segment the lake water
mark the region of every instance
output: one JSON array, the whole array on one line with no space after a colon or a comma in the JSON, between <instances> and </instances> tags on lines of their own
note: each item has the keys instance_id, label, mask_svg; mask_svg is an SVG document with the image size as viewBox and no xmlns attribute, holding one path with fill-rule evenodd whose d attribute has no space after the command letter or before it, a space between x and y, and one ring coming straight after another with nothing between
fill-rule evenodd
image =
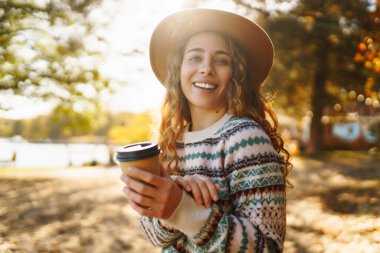
<instances>
[{"instance_id":1,"label":"lake water","mask_svg":"<svg viewBox=\"0 0 380 253\"><path fill-rule=\"evenodd\" d=\"M18 141L12 141L11 139L0 139L0 166L6 163L3 162L10 159L15 151L17 156L14 167L27 168L63 168L69 166L81 166L96 161L96 162L104 165L109 163L110 155L110 151L108 146L104 144L73 144L51 143L33 143Z\"/></svg>"}]
</instances>

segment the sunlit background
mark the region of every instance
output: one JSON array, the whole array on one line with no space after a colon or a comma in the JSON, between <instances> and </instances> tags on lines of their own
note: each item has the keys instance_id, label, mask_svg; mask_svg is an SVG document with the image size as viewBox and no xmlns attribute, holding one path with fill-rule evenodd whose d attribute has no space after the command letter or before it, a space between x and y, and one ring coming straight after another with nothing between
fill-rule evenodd
<instances>
[{"instance_id":1,"label":"sunlit background","mask_svg":"<svg viewBox=\"0 0 380 253\"><path fill-rule=\"evenodd\" d=\"M183 8L199 6L209 8L215 8L233 11L237 7L232 1L206 1L198 5L197 1L179 0L173 1L165 0L161 1L147 0L143 1L123 0L115 1L87 1L91 2L97 2L86 15L86 22L92 23L93 29L90 33L82 27L83 23L54 28L53 34L63 32L62 40L80 40L86 51L100 53L98 57L83 56L79 64L88 65L97 69L104 78L110 78L111 86L117 90L114 94L104 94L102 98L104 100L102 105L113 111L142 112L148 110L156 110L160 106L164 91L162 87L152 73L149 62L148 49L150 36L154 28L163 17L175 11ZM8 96L5 92L1 94L1 106L0 117L15 119L34 117L41 114L49 113L53 105L48 105L43 101L35 101L23 96ZM33 48L32 42L23 44L22 49L15 52L19 58L25 61L33 60L39 54ZM39 40L40 33L25 31L16 41L32 39ZM40 68L46 67L46 62L35 62L35 67ZM35 1L42 7L49 1ZM40 26L46 26L45 22L40 21L33 25ZM41 41L48 43L47 39ZM91 93L90 87L87 93ZM76 1L79 3L84 1Z\"/></svg>"},{"instance_id":2,"label":"sunlit background","mask_svg":"<svg viewBox=\"0 0 380 253\"><path fill-rule=\"evenodd\" d=\"M215 8L223 10L239 12L239 7L232 1L204 1L182 0L171 1L167 0L161 1L148 0L142 1L121 0L117 1L87 1L96 3L86 14L86 20L78 24L70 24L63 27L59 26L53 27L52 36L62 33L59 39L60 42L80 40L84 48L91 55L84 55L80 58L78 63L82 68L86 65L91 65L89 69L96 68L104 78L110 78L111 87L115 88L116 92L112 94L102 94L103 101L102 105L113 111L142 112L148 110L156 110L160 106L164 91L162 86L158 82L151 71L149 63L148 50L150 36L155 26L163 17L177 10L194 7ZM11 96L5 91L1 96L0 117L14 119L29 118L48 113L56 104L49 104L44 101L31 100L24 96ZM30 39L34 42L24 43L11 49L19 59L26 62L33 61L33 65L40 71L48 66L45 61L34 59L40 55L38 51L33 49L33 43L48 43L50 38L40 39L40 31L23 31L12 42L25 42ZM287 10L294 6L294 2L290 3L275 4L275 1L267 1L267 11L278 9ZM37 20L34 26L43 29L47 29L46 20ZM83 26L83 22L89 22L93 27L90 33ZM18 82L18 86L28 86L30 80L26 79L25 81ZM37 6L43 6L51 1L36 1ZM92 88L88 87L87 94L92 95ZM93 52L99 53L98 57L91 57ZM4 81L9 77L5 76ZM66 60L69 65L70 60ZM5 64L5 69L9 65Z\"/></svg>"},{"instance_id":3,"label":"sunlit background","mask_svg":"<svg viewBox=\"0 0 380 253\"><path fill-rule=\"evenodd\" d=\"M264 90L272 102L280 123L279 130L292 157L294 168L289 178L296 188L288 193L288 229L284 252L380 252L380 101L380 0L332 0L320 1L298 0L74 0L6 0L0 3L0 252L156 252L139 231L135 215L126 204L120 193L119 171L114 160L115 149L129 143L156 139L160 107L165 90L156 79L150 67L148 50L151 33L161 19L171 13L184 8L215 8L234 12L256 21L268 32L275 46L275 61Z\"/></svg>"}]
</instances>

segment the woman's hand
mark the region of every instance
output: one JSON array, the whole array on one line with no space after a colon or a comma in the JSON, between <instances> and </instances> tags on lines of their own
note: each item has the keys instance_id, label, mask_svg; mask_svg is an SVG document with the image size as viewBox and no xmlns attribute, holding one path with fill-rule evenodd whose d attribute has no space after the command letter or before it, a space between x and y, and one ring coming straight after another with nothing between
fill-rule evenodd
<instances>
[{"instance_id":1,"label":"woman's hand","mask_svg":"<svg viewBox=\"0 0 380 253\"><path fill-rule=\"evenodd\" d=\"M196 203L199 205L203 205L210 209L212 201L218 201L218 191L220 187L219 185L213 183L211 179L205 176L199 175L190 175L192 176L187 175L184 177L176 177L175 181L185 190L192 193Z\"/></svg>"},{"instance_id":2,"label":"woman's hand","mask_svg":"<svg viewBox=\"0 0 380 253\"><path fill-rule=\"evenodd\" d=\"M127 185L123 188L123 192L128 196L132 208L140 214L146 216L162 219L166 219L170 218L181 201L182 197L183 191L177 184L162 167L161 169L162 175L161 177L137 168L128 168L128 172L129 176L123 174L120 179Z\"/></svg>"}]
</instances>

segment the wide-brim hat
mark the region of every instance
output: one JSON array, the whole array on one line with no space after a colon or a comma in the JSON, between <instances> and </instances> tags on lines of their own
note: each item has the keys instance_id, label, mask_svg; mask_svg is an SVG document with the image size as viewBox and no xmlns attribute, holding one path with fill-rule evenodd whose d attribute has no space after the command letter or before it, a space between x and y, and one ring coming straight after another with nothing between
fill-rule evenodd
<instances>
[{"instance_id":1,"label":"wide-brim hat","mask_svg":"<svg viewBox=\"0 0 380 253\"><path fill-rule=\"evenodd\" d=\"M244 49L247 55L248 67L253 84L256 85L260 84L267 78L273 63L274 50L272 42L266 32L258 25L252 21L242 16L229 12L212 9L203 9L197 8L195 9L187 9L176 12L163 19L156 27L152 34L150 42L150 60L153 71L160 82L164 84L168 74L168 57L181 45L192 36L198 33L209 31L216 32L227 36L232 39Z\"/></svg>"}]
</instances>

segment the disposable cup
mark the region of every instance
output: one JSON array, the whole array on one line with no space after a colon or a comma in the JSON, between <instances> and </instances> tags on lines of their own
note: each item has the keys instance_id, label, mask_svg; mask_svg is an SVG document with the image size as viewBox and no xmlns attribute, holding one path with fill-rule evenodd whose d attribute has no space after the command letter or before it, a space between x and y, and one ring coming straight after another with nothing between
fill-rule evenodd
<instances>
[{"instance_id":1,"label":"disposable cup","mask_svg":"<svg viewBox=\"0 0 380 253\"><path fill-rule=\"evenodd\" d=\"M135 167L160 176L160 169L159 156L160 150L156 142L140 142L139 143L135 143L127 145L118 150L117 151L116 158L123 173L128 175L127 169L130 167Z\"/></svg>"}]
</instances>

